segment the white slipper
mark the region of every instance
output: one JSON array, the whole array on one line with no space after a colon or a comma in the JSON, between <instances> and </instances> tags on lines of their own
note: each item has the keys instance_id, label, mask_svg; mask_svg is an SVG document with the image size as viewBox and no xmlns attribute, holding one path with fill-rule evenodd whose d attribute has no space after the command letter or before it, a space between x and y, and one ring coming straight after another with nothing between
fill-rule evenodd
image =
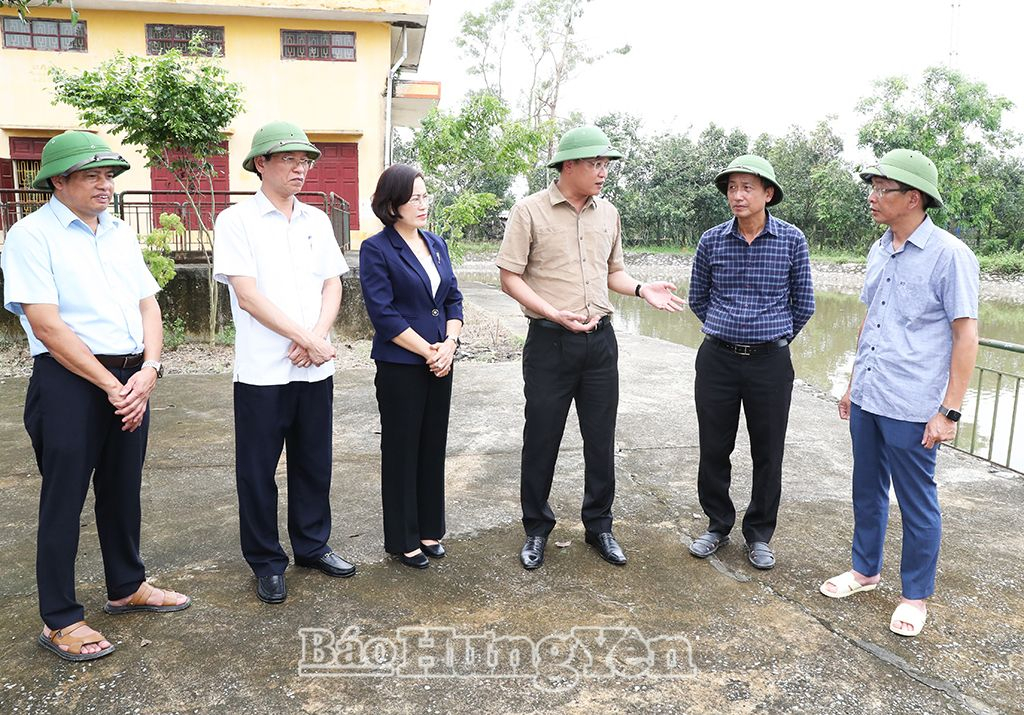
<instances>
[{"instance_id":1,"label":"white slipper","mask_svg":"<svg viewBox=\"0 0 1024 715\"><path fill-rule=\"evenodd\" d=\"M909 637L917 636L923 628L927 619L927 613L922 611L916 607L906 603L902 603L895 609L890 620L890 630L898 635ZM902 630L894 627L892 623L897 621L907 623L911 625L911 631Z\"/></svg>"},{"instance_id":2,"label":"white slipper","mask_svg":"<svg viewBox=\"0 0 1024 715\"><path fill-rule=\"evenodd\" d=\"M819 590L824 595L831 598L844 598L859 592L866 592L874 590L878 584L876 583L863 585L858 582L851 571L847 571L822 583ZM830 583L836 586L836 592L829 591L826 586Z\"/></svg>"}]
</instances>

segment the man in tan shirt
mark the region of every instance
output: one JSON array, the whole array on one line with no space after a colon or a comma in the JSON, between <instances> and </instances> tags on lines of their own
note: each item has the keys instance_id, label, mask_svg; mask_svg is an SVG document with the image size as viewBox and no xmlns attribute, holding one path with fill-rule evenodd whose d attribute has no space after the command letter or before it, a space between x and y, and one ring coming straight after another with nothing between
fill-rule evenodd
<instances>
[{"instance_id":1,"label":"man in tan shirt","mask_svg":"<svg viewBox=\"0 0 1024 715\"><path fill-rule=\"evenodd\" d=\"M686 304L674 294L675 286L667 282L641 284L626 273L623 260L619 214L611 203L597 197L606 179L610 161L622 158L599 128L586 125L565 133L549 166L559 171L559 178L548 187L516 203L511 212L497 260L503 291L518 301L530 322L523 358L526 405L521 471L521 500L526 538L520 557L526 570L542 566L547 538L556 522L548 501L558 453L570 404L575 400L584 445L585 491L581 515L587 539L609 563L624 565L627 559L612 533L612 505L614 498L614 436L618 397L617 343L610 321L609 290L643 298L654 308L676 312Z\"/></svg>"}]
</instances>

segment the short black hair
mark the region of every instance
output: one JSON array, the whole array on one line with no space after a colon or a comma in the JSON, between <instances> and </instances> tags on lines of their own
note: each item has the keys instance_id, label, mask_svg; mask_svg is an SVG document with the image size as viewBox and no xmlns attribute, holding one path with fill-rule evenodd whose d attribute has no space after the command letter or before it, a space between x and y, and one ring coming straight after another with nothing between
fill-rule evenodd
<instances>
[{"instance_id":1,"label":"short black hair","mask_svg":"<svg viewBox=\"0 0 1024 715\"><path fill-rule=\"evenodd\" d=\"M397 163L388 167L380 176L375 190L371 198L371 207L375 215L387 226L391 226L400 219L397 208L409 202L412 195L414 182L418 178L426 180L423 173L415 167L407 164Z\"/></svg>"}]
</instances>

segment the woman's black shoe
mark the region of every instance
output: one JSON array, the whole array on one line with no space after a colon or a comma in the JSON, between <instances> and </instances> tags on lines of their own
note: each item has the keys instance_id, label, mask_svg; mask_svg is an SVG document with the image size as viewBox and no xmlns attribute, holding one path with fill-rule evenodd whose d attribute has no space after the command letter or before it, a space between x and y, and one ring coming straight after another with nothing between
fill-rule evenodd
<instances>
[{"instance_id":1,"label":"woman's black shoe","mask_svg":"<svg viewBox=\"0 0 1024 715\"><path fill-rule=\"evenodd\" d=\"M421 542L421 549L429 558L440 559L446 557L446 551L441 543L433 544L426 544Z\"/></svg>"},{"instance_id":2,"label":"woman's black shoe","mask_svg":"<svg viewBox=\"0 0 1024 715\"><path fill-rule=\"evenodd\" d=\"M402 564L414 568L421 569L425 569L429 567L429 561L423 553L419 553L411 556L408 556L404 554L395 554L394 556L400 560Z\"/></svg>"}]
</instances>

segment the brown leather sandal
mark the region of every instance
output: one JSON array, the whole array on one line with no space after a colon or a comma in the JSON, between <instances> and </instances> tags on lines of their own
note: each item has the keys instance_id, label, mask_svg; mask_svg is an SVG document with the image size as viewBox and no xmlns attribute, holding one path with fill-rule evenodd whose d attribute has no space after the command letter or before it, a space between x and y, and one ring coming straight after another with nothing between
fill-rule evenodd
<instances>
[{"instance_id":1,"label":"brown leather sandal","mask_svg":"<svg viewBox=\"0 0 1024 715\"><path fill-rule=\"evenodd\" d=\"M191 605L191 598L187 597L183 603L177 603L177 596L181 595L174 591L164 589L164 601L160 604L149 604L148 600L155 588L144 580L139 588L124 605L114 606L109 600L102 609L107 613L113 615L142 611L151 612L171 612L183 610Z\"/></svg>"},{"instance_id":2,"label":"brown leather sandal","mask_svg":"<svg viewBox=\"0 0 1024 715\"><path fill-rule=\"evenodd\" d=\"M109 654L116 649L113 644L102 650L92 653L81 653L82 647L91 644L97 644L107 639L100 633L88 636L74 636L70 634L81 627L87 625L85 621L78 621L60 629L52 630L49 638L40 632L38 640L41 646L53 652L61 658L70 661L84 661L96 659ZM64 650L59 646L68 646L68 651Z\"/></svg>"}]
</instances>

